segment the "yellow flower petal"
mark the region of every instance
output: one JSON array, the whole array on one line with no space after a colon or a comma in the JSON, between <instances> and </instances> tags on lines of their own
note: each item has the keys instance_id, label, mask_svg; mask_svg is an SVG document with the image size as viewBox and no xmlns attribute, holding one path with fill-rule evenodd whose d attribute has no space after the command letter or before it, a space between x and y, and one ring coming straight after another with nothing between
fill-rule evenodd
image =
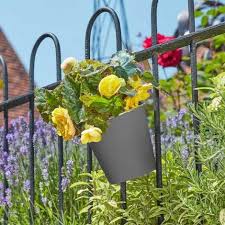
<instances>
[{"instance_id":1,"label":"yellow flower petal","mask_svg":"<svg viewBox=\"0 0 225 225\"><path fill-rule=\"evenodd\" d=\"M54 110L52 113L52 121L55 126L56 126L57 132L58 135L63 137L65 141L70 140L74 137L74 136L76 132L75 128L71 119L68 113L68 110L61 107L59 107L55 109Z\"/></svg>"},{"instance_id":2,"label":"yellow flower petal","mask_svg":"<svg viewBox=\"0 0 225 225\"><path fill-rule=\"evenodd\" d=\"M129 77L128 83L132 88L137 89L142 86L142 81L139 76L134 76L130 78Z\"/></svg>"},{"instance_id":3,"label":"yellow flower petal","mask_svg":"<svg viewBox=\"0 0 225 225\"><path fill-rule=\"evenodd\" d=\"M121 78L117 77L117 76L112 74L112 75L107 76L102 79L99 84L98 88L101 95L106 97L109 98L116 94L123 85L124 87L125 81L125 80Z\"/></svg>"},{"instance_id":4,"label":"yellow flower petal","mask_svg":"<svg viewBox=\"0 0 225 225\"><path fill-rule=\"evenodd\" d=\"M132 96L134 97L128 96L125 98L125 111L128 111L137 107L138 107L139 103L139 98L138 100L137 96Z\"/></svg>"},{"instance_id":5,"label":"yellow flower petal","mask_svg":"<svg viewBox=\"0 0 225 225\"><path fill-rule=\"evenodd\" d=\"M150 89L152 89L152 84L146 84L142 85L139 89L138 87L137 93L137 96L139 100L139 101L143 101L147 100L150 96L150 92L149 94Z\"/></svg>"},{"instance_id":6,"label":"yellow flower petal","mask_svg":"<svg viewBox=\"0 0 225 225\"><path fill-rule=\"evenodd\" d=\"M135 96L127 96L125 99L125 111L128 111L137 107L138 107L139 103L139 102L147 100L150 96L149 90L153 88L152 84L148 83L149 84L145 84L136 89L137 92Z\"/></svg>"},{"instance_id":7,"label":"yellow flower petal","mask_svg":"<svg viewBox=\"0 0 225 225\"><path fill-rule=\"evenodd\" d=\"M81 143L84 144L90 143L93 142L100 142L102 138L102 133L101 129L100 129L96 127L90 127L89 129L85 130L81 133Z\"/></svg>"}]
</instances>

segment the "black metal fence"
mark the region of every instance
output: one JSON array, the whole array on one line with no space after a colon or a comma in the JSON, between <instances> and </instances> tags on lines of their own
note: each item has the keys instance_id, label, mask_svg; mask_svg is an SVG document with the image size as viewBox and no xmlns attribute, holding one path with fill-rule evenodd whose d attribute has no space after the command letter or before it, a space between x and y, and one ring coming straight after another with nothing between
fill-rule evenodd
<instances>
[{"instance_id":1,"label":"black metal fence","mask_svg":"<svg viewBox=\"0 0 225 225\"><path fill-rule=\"evenodd\" d=\"M3 69L4 95L4 100L0 105L0 112L3 112L4 116L4 138L3 148L8 154L8 143L6 138L8 131L8 111L13 108L29 102L29 168L30 190L30 224L35 225L35 177L34 168L35 168L33 139L34 129L34 113L35 109L34 104L34 71L36 55L38 49L40 45L46 38L50 38L54 43L56 54L56 82L44 87L48 89L53 89L60 83L61 77L61 71L60 67L61 61L61 56L60 45L57 37L51 33L46 33L38 38L31 52L29 76L30 80L30 90L27 94L11 99L8 98L8 79L7 66L3 58L0 55L0 63ZM152 58L152 63L153 73L157 82L159 81L158 62L158 54L186 46L190 46L191 73L192 83L192 101L196 106L198 102L197 77L196 47L198 42L221 34L225 33L225 22L221 23L218 25L206 28L199 31L195 31L194 0L188 0L189 24L189 34L162 44L157 44L157 14L158 0L152 0L151 13L151 33L153 42L153 46L147 49L135 53L136 60L141 61ZM163 186L162 177L161 150L160 112L160 105L159 90L155 89L154 92L154 119L155 139L156 161L156 184L159 189ZM109 13L112 18L115 25L116 33L117 52L122 49L122 42L119 18L114 10L110 8L101 8L91 17L86 31L85 42L85 58L90 59L90 38L93 25L98 16L103 13ZM58 208L60 221L59 224L63 224L62 220L63 210L63 204L62 177L61 171L63 166L63 141L61 137L58 137ZM121 197L122 203L121 208L126 209L126 182L121 183ZM87 156L87 171L91 173L92 167L92 151L88 145ZM199 121L194 116L193 121L195 134L198 133ZM201 173L201 166L196 152L196 169ZM8 224L8 209L6 206L4 217L4 225ZM87 223L91 224L91 208L88 213ZM6 190L8 186L6 177L4 175L4 190ZM163 214L158 220L158 224L161 224L163 220ZM121 222L122 225L126 223L125 217ZM159 206L162 203L158 202Z\"/></svg>"}]
</instances>

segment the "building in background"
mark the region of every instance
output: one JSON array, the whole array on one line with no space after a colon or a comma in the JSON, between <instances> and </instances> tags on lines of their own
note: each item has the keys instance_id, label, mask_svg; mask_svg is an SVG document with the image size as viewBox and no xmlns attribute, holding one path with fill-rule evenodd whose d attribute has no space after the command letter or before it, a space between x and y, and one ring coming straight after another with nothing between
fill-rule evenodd
<instances>
[{"instance_id":1,"label":"building in background","mask_svg":"<svg viewBox=\"0 0 225 225\"><path fill-rule=\"evenodd\" d=\"M0 53L4 58L7 64L8 69L9 91L9 98L13 98L24 94L28 92L29 88L29 79L28 74L23 65L21 61L6 36L1 28L0 29ZM18 117L19 116L27 116L28 112L28 104L24 104L24 105L16 107L11 110L9 110L9 118L10 120ZM4 90L0 89L0 100L2 103L3 99L3 91ZM3 116L1 112L0 123L1 125L3 121ZM0 68L1 80L2 78L2 68Z\"/></svg>"}]
</instances>

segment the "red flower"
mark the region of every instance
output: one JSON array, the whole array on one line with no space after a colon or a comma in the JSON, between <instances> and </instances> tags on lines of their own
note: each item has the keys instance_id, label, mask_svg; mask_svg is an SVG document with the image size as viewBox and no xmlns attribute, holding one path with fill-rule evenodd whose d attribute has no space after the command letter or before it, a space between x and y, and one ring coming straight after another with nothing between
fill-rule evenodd
<instances>
[{"instance_id":1,"label":"red flower","mask_svg":"<svg viewBox=\"0 0 225 225\"><path fill-rule=\"evenodd\" d=\"M175 49L177 50L169 51L167 52L159 55L158 60L158 64L162 66L163 67L176 67L181 61L182 56L182 52L181 49ZM160 44L167 42L171 40L175 39L175 37L171 37L162 35L161 34L157 34L157 43ZM146 48L148 48L152 46L152 39L151 37L147 37L144 41L143 43L143 47Z\"/></svg>"}]
</instances>

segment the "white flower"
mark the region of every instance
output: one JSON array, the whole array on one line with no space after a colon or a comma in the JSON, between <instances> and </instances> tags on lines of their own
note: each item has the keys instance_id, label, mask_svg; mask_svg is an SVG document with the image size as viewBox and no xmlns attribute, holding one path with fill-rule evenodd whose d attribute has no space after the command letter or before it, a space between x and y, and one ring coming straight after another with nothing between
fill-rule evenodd
<instances>
[{"instance_id":1,"label":"white flower","mask_svg":"<svg viewBox=\"0 0 225 225\"><path fill-rule=\"evenodd\" d=\"M61 68L65 74L67 74L71 72L74 67L74 66L78 65L78 63L76 59L72 57L68 57L70 58L65 59L61 65Z\"/></svg>"},{"instance_id":2,"label":"white flower","mask_svg":"<svg viewBox=\"0 0 225 225\"><path fill-rule=\"evenodd\" d=\"M208 111L214 112L212 111L217 111L221 106L222 97L220 96L215 98L214 98L211 103L207 108L210 110Z\"/></svg>"}]
</instances>

